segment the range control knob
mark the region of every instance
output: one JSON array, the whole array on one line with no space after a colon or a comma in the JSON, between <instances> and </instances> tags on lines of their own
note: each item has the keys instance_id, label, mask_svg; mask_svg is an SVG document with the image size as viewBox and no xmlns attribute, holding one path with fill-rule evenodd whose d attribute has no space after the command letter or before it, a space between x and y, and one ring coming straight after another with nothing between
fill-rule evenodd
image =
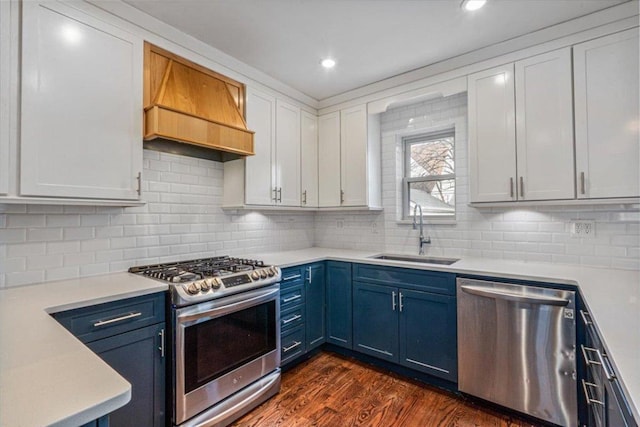
<instances>
[{"instance_id":1,"label":"range control knob","mask_svg":"<svg viewBox=\"0 0 640 427\"><path fill-rule=\"evenodd\" d=\"M200 291L200 287L198 283L194 282L190 284L189 284L186 289L189 294L194 295L198 294Z\"/></svg>"},{"instance_id":2,"label":"range control knob","mask_svg":"<svg viewBox=\"0 0 640 427\"><path fill-rule=\"evenodd\" d=\"M213 279L209 279L211 288L215 290L220 288L222 283L221 284L221 280L218 278L211 278Z\"/></svg>"},{"instance_id":3,"label":"range control knob","mask_svg":"<svg viewBox=\"0 0 640 427\"><path fill-rule=\"evenodd\" d=\"M267 271L267 273L269 277L273 277L275 274L275 272L273 268L268 268Z\"/></svg>"},{"instance_id":4,"label":"range control knob","mask_svg":"<svg viewBox=\"0 0 640 427\"><path fill-rule=\"evenodd\" d=\"M200 288L201 288L202 292L206 292L210 290L211 286L210 287L210 282L206 280L202 280L199 284Z\"/></svg>"},{"instance_id":5,"label":"range control knob","mask_svg":"<svg viewBox=\"0 0 640 427\"><path fill-rule=\"evenodd\" d=\"M260 270L259 275L260 273L260 277L261 279L265 279L267 278L267 274L265 270L263 269L264 270Z\"/></svg>"},{"instance_id":6,"label":"range control knob","mask_svg":"<svg viewBox=\"0 0 640 427\"><path fill-rule=\"evenodd\" d=\"M256 271L253 271L251 274L251 278L254 280L258 280L260 278L260 274Z\"/></svg>"}]
</instances>

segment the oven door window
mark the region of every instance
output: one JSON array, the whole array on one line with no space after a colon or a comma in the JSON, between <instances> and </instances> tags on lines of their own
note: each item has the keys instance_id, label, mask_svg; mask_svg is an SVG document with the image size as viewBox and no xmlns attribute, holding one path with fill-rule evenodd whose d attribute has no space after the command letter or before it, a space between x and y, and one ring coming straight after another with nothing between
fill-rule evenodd
<instances>
[{"instance_id":1,"label":"oven door window","mask_svg":"<svg viewBox=\"0 0 640 427\"><path fill-rule=\"evenodd\" d=\"M185 329L184 353L185 373L185 392L188 393L209 382L239 367L276 349L276 301L270 301L265 303L234 312L190 326Z\"/></svg>"}]
</instances>

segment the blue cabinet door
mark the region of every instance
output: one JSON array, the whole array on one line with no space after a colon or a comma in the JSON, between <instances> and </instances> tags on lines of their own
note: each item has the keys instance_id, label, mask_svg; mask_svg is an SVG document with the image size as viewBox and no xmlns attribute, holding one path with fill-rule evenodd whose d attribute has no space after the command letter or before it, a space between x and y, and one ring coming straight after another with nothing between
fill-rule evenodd
<instances>
[{"instance_id":1,"label":"blue cabinet door","mask_svg":"<svg viewBox=\"0 0 640 427\"><path fill-rule=\"evenodd\" d=\"M109 416L109 427L127 426L146 427L163 427L165 423L165 359L161 350L164 333L164 323L158 324L92 342L86 345L129 382L132 387L132 396L130 402L113 412Z\"/></svg>"},{"instance_id":2,"label":"blue cabinet door","mask_svg":"<svg viewBox=\"0 0 640 427\"><path fill-rule=\"evenodd\" d=\"M411 290L400 288L399 293L399 363L410 368L448 380L457 382L457 353L456 302L455 297Z\"/></svg>"},{"instance_id":3,"label":"blue cabinet door","mask_svg":"<svg viewBox=\"0 0 640 427\"><path fill-rule=\"evenodd\" d=\"M352 268L352 264L347 262L327 261L326 295L327 303L326 311L327 333L326 331L327 342L350 349L353 349L352 328L352 281L351 276Z\"/></svg>"},{"instance_id":4,"label":"blue cabinet door","mask_svg":"<svg viewBox=\"0 0 640 427\"><path fill-rule=\"evenodd\" d=\"M306 347L308 351L321 345L325 342L325 280L326 276L325 271L325 265L323 262L306 265L304 275L305 279L306 317L305 315L306 333Z\"/></svg>"},{"instance_id":5,"label":"blue cabinet door","mask_svg":"<svg viewBox=\"0 0 640 427\"><path fill-rule=\"evenodd\" d=\"M398 298L398 289L393 287L369 284L355 281L353 285L353 320L354 350L376 357L393 362L398 362L398 308L397 304Z\"/></svg>"}]
</instances>

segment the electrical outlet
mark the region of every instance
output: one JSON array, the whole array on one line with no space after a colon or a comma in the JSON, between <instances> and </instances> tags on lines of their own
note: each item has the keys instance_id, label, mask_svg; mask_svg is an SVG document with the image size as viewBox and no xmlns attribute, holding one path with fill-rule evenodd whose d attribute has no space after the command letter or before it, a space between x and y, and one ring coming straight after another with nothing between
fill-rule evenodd
<instances>
[{"instance_id":1,"label":"electrical outlet","mask_svg":"<svg viewBox=\"0 0 640 427\"><path fill-rule=\"evenodd\" d=\"M570 222L571 226L570 233L572 238L583 238L588 239L595 238L595 221L591 220L573 220Z\"/></svg>"},{"instance_id":2,"label":"electrical outlet","mask_svg":"<svg viewBox=\"0 0 640 427\"><path fill-rule=\"evenodd\" d=\"M372 223L371 221L371 233L374 234L378 234L377 222L373 221Z\"/></svg>"},{"instance_id":3,"label":"electrical outlet","mask_svg":"<svg viewBox=\"0 0 640 427\"><path fill-rule=\"evenodd\" d=\"M337 220L336 223L336 227L339 228L339 229L344 227L344 221L342 220Z\"/></svg>"}]
</instances>

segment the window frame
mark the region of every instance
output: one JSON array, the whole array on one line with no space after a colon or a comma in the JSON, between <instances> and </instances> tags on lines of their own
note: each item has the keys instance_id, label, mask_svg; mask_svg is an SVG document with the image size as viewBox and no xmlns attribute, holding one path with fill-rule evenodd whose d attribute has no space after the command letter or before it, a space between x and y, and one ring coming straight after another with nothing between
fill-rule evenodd
<instances>
[{"instance_id":1,"label":"window frame","mask_svg":"<svg viewBox=\"0 0 640 427\"><path fill-rule=\"evenodd\" d=\"M402 219L405 221L413 221L413 216L410 211L409 186L413 182L426 182L452 180L454 181L454 201L457 200L456 165L456 136L455 127L448 127L440 130L428 131L402 137L401 141L403 153L402 176ZM412 145L445 138L448 137L453 137L453 151L452 155L454 162L454 173L450 174L436 175L421 177L407 177L411 158L411 150L408 148ZM452 214L445 215L422 213L422 218L430 221L439 222L448 222L455 221L457 212L456 206L454 202Z\"/></svg>"}]
</instances>

